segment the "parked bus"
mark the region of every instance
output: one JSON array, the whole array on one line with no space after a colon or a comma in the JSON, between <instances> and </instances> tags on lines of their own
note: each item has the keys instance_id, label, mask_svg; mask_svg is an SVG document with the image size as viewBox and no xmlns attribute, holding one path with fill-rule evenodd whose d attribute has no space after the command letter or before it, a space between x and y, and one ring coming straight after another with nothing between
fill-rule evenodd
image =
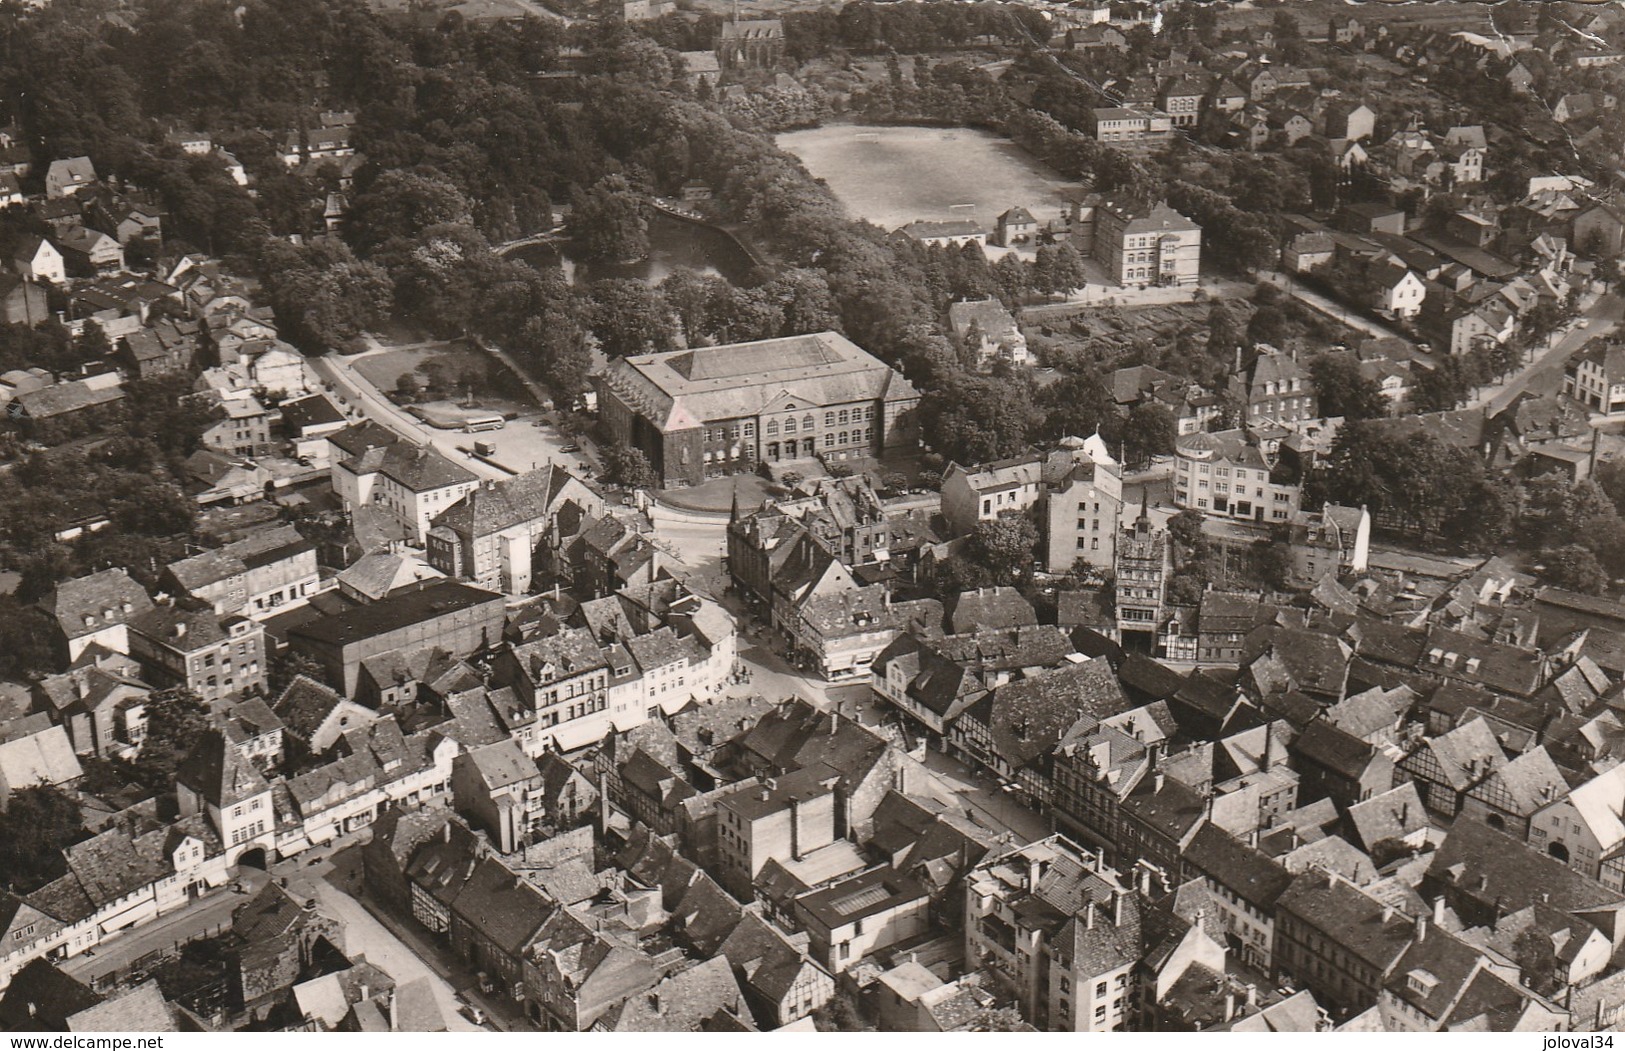
<instances>
[{"instance_id":1,"label":"parked bus","mask_svg":"<svg viewBox=\"0 0 1625 1051\"><path fill-rule=\"evenodd\" d=\"M464 429L465 433L473 433L504 428L507 420L500 414L486 414L469 417L465 420Z\"/></svg>"}]
</instances>

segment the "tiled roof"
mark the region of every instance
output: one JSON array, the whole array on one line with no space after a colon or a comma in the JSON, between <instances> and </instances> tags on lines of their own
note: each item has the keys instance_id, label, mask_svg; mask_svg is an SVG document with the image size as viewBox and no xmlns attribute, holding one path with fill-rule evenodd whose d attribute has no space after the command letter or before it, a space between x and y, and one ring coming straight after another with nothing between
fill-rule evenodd
<instances>
[{"instance_id":1,"label":"tiled roof","mask_svg":"<svg viewBox=\"0 0 1625 1051\"><path fill-rule=\"evenodd\" d=\"M153 604L146 591L121 567L63 581L58 584L47 604L67 638L72 639L100 630L111 624L128 623L131 619L153 609Z\"/></svg>"},{"instance_id":2,"label":"tiled roof","mask_svg":"<svg viewBox=\"0 0 1625 1051\"><path fill-rule=\"evenodd\" d=\"M1256 848L1250 846L1209 822L1200 828L1185 851L1185 858L1196 870L1206 875L1267 915L1273 911L1276 900L1292 881L1292 876L1284 867Z\"/></svg>"},{"instance_id":3,"label":"tiled roof","mask_svg":"<svg viewBox=\"0 0 1625 1051\"><path fill-rule=\"evenodd\" d=\"M918 397L916 392L901 376L842 336L828 332L786 338L622 358L611 364L605 381L618 395L630 398L642 413L666 430L696 427L707 421L758 415L772 404L785 401L810 410L828 404Z\"/></svg>"},{"instance_id":4,"label":"tiled roof","mask_svg":"<svg viewBox=\"0 0 1625 1051\"><path fill-rule=\"evenodd\" d=\"M1456 892L1506 913L1540 902L1565 911L1581 911L1625 904L1625 896L1589 879L1555 859L1531 848L1523 841L1468 817L1457 817L1445 839L1434 854L1427 871L1427 883Z\"/></svg>"},{"instance_id":5,"label":"tiled roof","mask_svg":"<svg viewBox=\"0 0 1625 1051\"><path fill-rule=\"evenodd\" d=\"M141 1033L160 1032L179 1032L179 1027L155 979L150 979L137 986L67 1017L66 1029L74 1033L97 1032Z\"/></svg>"},{"instance_id":6,"label":"tiled roof","mask_svg":"<svg viewBox=\"0 0 1625 1051\"><path fill-rule=\"evenodd\" d=\"M1394 913L1378 901L1345 882L1316 871L1299 875L1279 898L1277 908L1321 931L1358 961L1385 975L1409 946L1414 934L1413 923Z\"/></svg>"},{"instance_id":7,"label":"tiled roof","mask_svg":"<svg viewBox=\"0 0 1625 1051\"><path fill-rule=\"evenodd\" d=\"M1086 717L1098 720L1120 713L1130 707L1114 672L1106 661L1097 659L1008 683L971 707L966 717L975 717L990 729L994 753L1017 769L1053 750L1067 730Z\"/></svg>"},{"instance_id":8,"label":"tiled roof","mask_svg":"<svg viewBox=\"0 0 1625 1051\"><path fill-rule=\"evenodd\" d=\"M209 730L196 744L178 769L176 775L177 782L194 790L216 807L227 807L267 791L269 786L253 764L243 759L219 730Z\"/></svg>"},{"instance_id":9,"label":"tiled roof","mask_svg":"<svg viewBox=\"0 0 1625 1051\"><path fill-rule=\"evenodd\" d=\"M721 956L714 956L660 982L647 992L634 995L606 1016L608 1030L614 1032L698 1032L718 1014L739 1016L745 1013L745 1000L727 959Z\"/></svg>"}]
</instances>

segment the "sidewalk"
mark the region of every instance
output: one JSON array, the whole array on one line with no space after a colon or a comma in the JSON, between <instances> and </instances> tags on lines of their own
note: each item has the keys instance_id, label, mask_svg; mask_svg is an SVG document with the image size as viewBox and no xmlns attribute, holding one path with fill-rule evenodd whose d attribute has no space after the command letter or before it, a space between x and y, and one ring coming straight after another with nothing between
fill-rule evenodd
<instances>
[{"instance_id":1,"label":"sidewalk","mask_svg":"<svg viewBox=\"0 0 1625 1051\"><path fill-rule=\"evenodd\" d=\"M113 935L107 940L85 952L64 961L61 966L64 972L87 983L126 968L152 953L168 950L222 927L229 927L233 910L251 900L269 877L245 868L240 879L249 890L245 893L234 892L229 884L179 910L164 915L147 924Z\"/></svg>"}]
</instances>

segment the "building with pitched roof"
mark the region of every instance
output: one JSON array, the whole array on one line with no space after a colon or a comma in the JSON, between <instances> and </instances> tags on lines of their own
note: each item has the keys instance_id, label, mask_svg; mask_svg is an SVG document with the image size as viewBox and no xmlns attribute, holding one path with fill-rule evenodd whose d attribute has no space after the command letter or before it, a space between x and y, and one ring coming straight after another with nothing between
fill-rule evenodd
<instances>
[{"instance_id":1,"label":"building with pitched roof","mask_svg":"<svg viewBox=\"0 0 1625 1051\"><path fill-rule=\"evenodd\" d=\"M1376 1005L1388 976L1414 940L1415 926L1411 920L1347 882L1321 871L1308 871L1296 877L1277 899L1276 970L1312 992L1317 1001L1334 1009L1361 1011Z\"/></svg>"},{"instance_id":2,"label":"building with pitched roof","mask_svg":"<svg viewBox=\"0 0 1625 1051\"><path fill-rule=\"evenodd\" d=\"M335 448L331 470L333 488L349 512L367 506L380 508L400 525L406 535L419 544L424 544L434 518L467 495L480 483L477 475L446 457L432 447L417 445L372 425L358 424L332 434L328 439Z\"/></svg>"},{"instance_id":3,"label":"building with pitched roof","mask_svg":"<svg viewBox=\"0 0 1625 1051\"><path fill-rule=\"evenodd\" d=\"M1143 955L1140 902L1134 892L1100 857L1056 835L985 858L966 879L965 953L967 962L987 969L997 990L1013 997L1024 1018L1039 1029L1068 1032L1105 1032L1125 1030L1134 1022L1138 992L1135 972Z\"/></svg>"},{"instance_id":4,"label":"building with pitched roof","mask_svg":"<svg viewBox=\"0 0 1625 1051\"><path fill-rule=\"evenodd\" d=\"M177 770L176 781L181 816L205 815L225 846L228 864L237 864L245 852L259 849L262 866L266 854L274 850L275 817L273 812L271 787L253 763L243 758L221 732L210 729L194 746Z\"/></svg>"},{"instance_id":5,"label":"building with pitched roof","mask_svg":"<svg viewBox=\"0 0 1625 1051\"><path fill-rule=\"evenodd\" d=\"M1174 501L1176 506L1224 516L1237 520L1276 525L1287 523L1297 511L1302 492L1299 485L1276 479L1274 465L1245 430L1198 433L1177 438L1175 449Z\"/></svg>"},{"instance_id":6,"label":"building with pitched roof","mask_svg":"<svg viewBox=\"0 0 1625 1051\"><path fill-rule=\"evenodd\" d=\"M307 598L319 588L314 545L303 538L291 524L255 533L219 548L211 549L170 564L165 570L164 581L183 593L211 604L217 614L255 615Z\"/></svg>"},{"instance_id":7,"label":"building with pitched roof","mask_svg":"<svg viewBox=\"0 0 1625 1051\"><path fill-rule=\"evenodd\" d=\"M120 653L129 653L128 623L155 608L146 591L121 568L113 568L61 582L40 604L55 620L64 642L68 659L75 660L92 644Z\"/></svg>"},{"instance_id":8,"label":"building with pitched roof","mask_svg":"<svg viewBox=\"0 0 1625 1051\"><path fill-rule=\"evenodd\" d=\"M1561 393L1582 403L1594 413L1610 417L1625 413L1625 344L1606 337L1596 337L1587 342L1583 348L1565 363Z\"/></svg>"},{"instance_id":9,"label":"building with pitched roof","mask_svg":"<svg viewBox=\"0 0 1625 1051\"><path fill-rule=\"evenodd\" d=\"M1202 237L1201 227L1161 201L1148 205L1106 200L1093 209L1092 229L1088 234L1095 259L1099 261L1113 281L1124 287L1173 286L1184 287L1193 286L1199 281ZM1168 126L1169 117L1160 115L1164 129Z\"/></svg>"},{"instance_id":10,"label":"building with pitched roof","mask_svg":"<svg viewBox=\"0 0 1625 1051\"><path fill-rule=\"evenodd\" d=\"M1012 364L1027 364L1031 359L1026 340L1014 317L995 296L980 300L961 301L950 304L948 313L950 328L961 346L972 335L977 335L976 348L977 367L987 367L996 359Z\"/></svg>"},{"instance_id":11,"label":"building with pitched roof","mask_svg":"<svg viewBox=\"0 0 1625 1051\"><path fill-rule=\"evenodd\" d=\"M828 332L616 359L598 378L601 413L613 437L645 452L664 486L696 485L713 476L755 469L757 464L820 457L826 460L873 456L912 443L919 393L901 375L838 334Z\"/></svg>"},{"instance_id":12,"label":"building with pitched roof","mask_svg":"<svg viewBox=\"0 0 1625 1051\"><path fill-rule=\"evenodd\" d=\"M1366 572L1369 558L1371 518L1368 510L1327 503L1317 512L1298 512L1290 519L1288 542L1291 548L1294 577L1302 583L1313 584L1329 573L1339 577Z\"/></svg>"},{"instance_id":13,"label":"building with pitched roof","mask_svg":"<svg viewBox=\"0 0 1625 1051\"><path fill-rule=\"evenodd\" d=\"M167 600L132 619L129 625L130 655L141 662L144 679L158 686L183 686L208 704L264 689L268 675L268 656L265 645L265 630L260 623L236 614L221 616L209 608L188 608L183 603Z\"/></svg>"},{"instance_id":14,"label":"building with pitched roof","mask_svg":"<svg viewBox=\"0 0 1625 1051\"><path fill-rule=\"evenodd\" d=\"M567 504L573 505L572 514L600 516L606 512L601 498L581 480L556 464L509 479L485 482L436 515L427 536L427 557L431 566L448 576L467 580L481 587L513 596L527 594L532 590L534 552L543 539L556 534L554 519Z\"/></svg>"}]
</instances>

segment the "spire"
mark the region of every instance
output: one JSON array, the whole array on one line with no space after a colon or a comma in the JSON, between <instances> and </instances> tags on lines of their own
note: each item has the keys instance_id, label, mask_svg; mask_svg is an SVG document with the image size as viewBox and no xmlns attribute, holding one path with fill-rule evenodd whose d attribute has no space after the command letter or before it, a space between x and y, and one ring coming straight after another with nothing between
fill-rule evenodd
<instances>
[{"instance_id":1,"label":"spire","mask_svg":"<svg viewBox=\"0 0 1625 1051\"><path fill-rule=\"evenodd\" d=\"M1135 523L1135 530L1137 535L1144 536L1149 534L1151 526L1148 509L1149 486L1144 486L1142 490L1142 507L1140 513Z\"/></svg>"},{"instance_id":2,"label":"spire","mask_svg":"<svg viewBox=\"0 0 1625 1051\"><path fill-rule=\"evenodd\" d=\"M732 492L732 502L730 516L730 523L737 523L740 519L740 501L737 477L733 479Z\"/></svg>"}]
</instances>

